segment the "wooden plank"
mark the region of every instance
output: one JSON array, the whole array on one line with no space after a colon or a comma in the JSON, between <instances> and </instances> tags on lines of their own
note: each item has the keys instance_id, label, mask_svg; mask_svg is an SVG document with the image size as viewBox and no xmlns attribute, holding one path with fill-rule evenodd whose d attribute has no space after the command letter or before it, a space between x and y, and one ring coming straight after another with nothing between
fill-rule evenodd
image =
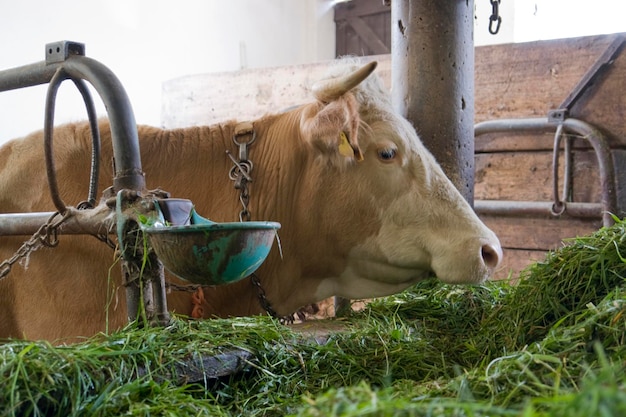
<instances>
[{"instance_id":1,"label":"wooden plank","mask_svg":"<svg viewBox=\"0 0 626 417\"><path fill-rule=\"evenodd\" d=\"M480 153L475 155L475 199L484 200L553 201L552 151L538 151L536 152L516 152ZM597 170L597 160L595 154L591 151L576 151L574 158L573 185L573 201L580 202L600 202L600 182ZM564 160L561 155L559 167L560 190L562 186Z\"/></svg>"},{"instance_id":2,"label":"wooden plank","mask_svg":"<svg viewBox=\"0 0 626 417\"><path fill-rule=\"evenodd\" d=\"M497 234L504 248L543 251L554 250L561 246L564 239L590 234L599 229L602 225L601 220L585 220L573 219L565 217L559 218L548 216L542 218L536 217L527 217L511 218L491 216L481 216L482 221Z\"/></svg>"},{"instance_id":3,"label":"wooden plank","mask_svg":"<svg viewBox=\"0 0 626 417\"><path fill-rule=\"evenodd\" d=\"M476 47L475 62L475 122L504 118L546 117L548 110L557 108L613 40L613 36L597 36L513 44ZM621 94L615 92L626 91L626 54L623 49L609 69L580 100L579 104L572 109L571 115L598 126L607 134L613 146L626 146L626 105ZM510 139L506 147L510 149L515 139ZM484 139L477 142L479 150L484 143Z\"/></svg>"},{"instance_id":4,"label":"wooden plank","mask_svg":"<svg viewBox=\"0 0 626 417\"><path fill-rule=\"evenodd\" d=\"M611 66L606 72L581 100L579 105L572 109L572 115L600 127L603 133L609 137L612 146L626 147L626 101L623 96L626 91L626 48L622 48L620 55L614 60Z\"/></svg>"},{"instance_id":5,"label":"wooden plank","mask_svg":"<svg viewBox=\"0 0 626 417\"><path fill-rule=\"evenodd\" d=\"M591 37L565 40L532 42L515 44L485 46L478 48L475 59L476 121L514 117L545 117L548 111L557 107L568 94L609 43L606 38Z\"/></svg>"},{"instance_id":6,"label":"wooden plank","mask_svg":"<svg viewBox=\"0 0 626 417\"><path fill-rule=\"evenodd\" d=\"M492 280L505 280L509 279L513 283L517 282L521 271L534 263L545 259L547 252L543 251L519 249L507 248L503 249L504 256L501 264L497 271L496 271Z\"/></svg>"}]
</instances>

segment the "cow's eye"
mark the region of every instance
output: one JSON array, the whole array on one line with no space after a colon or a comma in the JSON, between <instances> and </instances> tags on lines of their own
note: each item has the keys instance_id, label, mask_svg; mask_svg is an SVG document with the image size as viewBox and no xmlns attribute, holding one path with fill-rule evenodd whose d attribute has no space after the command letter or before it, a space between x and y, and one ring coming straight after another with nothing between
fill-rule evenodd
<instances>
[{"instance_id":1,"label":"cow's eye","mask_svg":"<svg viewBox=\"0 0 626 417\"><path fill-rule=\"evenodd\" d=\"M381 161L388 162L393 160L396 156L396 150L392 148L386 148L378 150L378 156Z\"/></svg>"}]
</instances>

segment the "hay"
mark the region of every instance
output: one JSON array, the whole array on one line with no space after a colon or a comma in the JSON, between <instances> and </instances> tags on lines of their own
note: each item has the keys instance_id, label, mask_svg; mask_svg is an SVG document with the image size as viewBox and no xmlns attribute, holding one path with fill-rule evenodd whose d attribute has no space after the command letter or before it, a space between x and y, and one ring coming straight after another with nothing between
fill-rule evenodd
<instances>
[{"instance_id":1,"label":"hay","mask_svg":"<svg viewBox=\"0 0 626 417\"><path fill-rule=\"evenodd\" d=\"M615 226L604 228L593 235L570 240L567 245L525 271L516 288L502 282L472 287L452 287L428 280L399 295L378 300L345 320L345 330L331 334L324 344L266 317L189 321L178 318L167 328L143 329L134 324L112 335L101 335L76 345L55 347L45 342L7 341L0 349L0 416L164 415L268 416L281 415L314 416L596 416L626 415L626 222L619 220ZM244 369L231 377L209 377L191 383L176 376L191 363L203 364L203 358L233 351L243 352Z\"/></svg>"}]
</instances>

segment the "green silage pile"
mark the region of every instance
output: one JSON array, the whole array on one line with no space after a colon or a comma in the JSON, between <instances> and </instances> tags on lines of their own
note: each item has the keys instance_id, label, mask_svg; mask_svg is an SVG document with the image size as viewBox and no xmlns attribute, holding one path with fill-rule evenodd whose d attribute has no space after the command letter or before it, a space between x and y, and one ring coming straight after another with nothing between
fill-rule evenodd
<instances>
[{"instance_id":1,"label":"green silage pile","mask_svg":"<svg viewBox=\"0 0 626 417\"><path fill-rule=\"evenodd\" d=\"M132 324L122 331L70 346L54 347L44 342L8 341L0 347L0 415L85 416L184 416L189 415L242 416L526 416L626 416L626 221L586 237L577 238L524 272L517 287L498 282L474 287L447 286L430 280L401 294L372 302L363 310L341 321L346 330L332 334L324 344L266 317L202 321L176 320L169 328L141 329ZM190 359L237 350L252 354L243 371L233 376L187 383L174 376Z\"/></svg>"}]
</instances>

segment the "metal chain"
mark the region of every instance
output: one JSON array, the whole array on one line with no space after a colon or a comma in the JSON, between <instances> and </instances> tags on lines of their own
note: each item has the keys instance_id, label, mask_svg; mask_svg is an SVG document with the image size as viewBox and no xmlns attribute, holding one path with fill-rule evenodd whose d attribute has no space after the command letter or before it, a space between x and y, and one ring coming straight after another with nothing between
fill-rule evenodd
<instances>
[{"instance_id":1,"label":"metal chain","mask_svg":"<svg viewBox=\"0 0 626 417\"><path fill-rule=\"evenodd\" d=\"M252 284L256 287L258 299L261 306L269 315L275 319L278 319L281 324L291 324L295 322L294 314L284 316L280 316L273 308L270 301L267 299L265 291L262 286L260 280L257 275L253 273L250 277Z\"/></svg>"},{"instance_id":2,"label":"metal chain","mask_svg":"<svg viewBox=\"0 0 626 417\"><path fill-rule=\"evenodd\" d=\"M237 161L228 150L226 154L230 157L234 164L229 173L229 178L233 181L235 181L235 189L241 190L239 199L242 205L242 209L239 214L239 218L240 222L246 221L250 221L251 217L251 213L248 207L249 201L249 193L247 184L251 181L250 173L252 170L253 164L249 161Z\"/></svg>"},{"instance_id":3,"label":"metal chain","mask_svg":"<svg viewBox=\"0 0 626 417\"><path fill-rule=\"evenodd\" d=\"M0 280L6 277L11 271L14 264L23 260L27 264L29 255L42 247L56 247L58 244L58 233L57 228L71 216L71 210L66 210L61 219L54 222L55 218L61 214L58 212L54 213L45 224L44 224L32 235L30 239L23 243L11 258L7 259L0 264Z\"/></svg>"},{"instance_id":4,"label":"metal chain","mask_svg":"<svg viewBox=\"0 0 626 417\"><path fill-rule=\"evenodd\" d=\"M237 160L227 149L226 153L232 161L234 165L229 172L229 178L235 182L234 187L240 191L240 200L242 208L239 214L239 222L251 221L251 213L248 206L250 197L247 183L252 182L251 173L253 168L253 164L248 158L248 148L256 139L256 133L251 125L244 125L244 128L234 134L233 141L239 148L239 157ZM294 315L280 316L273 308L270 301L267 299L265 291L257 275L253 273L250 277L252 283L256 289L259 302L262 308L272 317L279 320L282 324L295 322ZM248 141L244 140L245 137L251 138Z\"/></svg>"},{"instance_id":5,"label":"metal chain","mask_svg":"<svg viewBox=\"0 0 626 417\"><path fill-rule=\"evenodd\" d=\"M242 209L239 214L239 221L251 221L251 213L248 207L250 197L247 183L252 182L251 173L253 169L253 164L248 158L248 148L256 139L256 133L253 129L251 124L245 126L242 130L234 134L232 140L239 148L238 160L227 149L226 153L234 164L229 173L229 178L235 182L234 187L240 191L240 201L242 205Z\"/></svg>"},{"instance_id":6,"label":"metal chain","mask_svg":"<svg viewBox=\"0 0 626 417\"><path fill-rule=\"evenodd\" d=\"M502 19L499 13L499 8L501 0L490 0L492 8L492 13L489 19L489 34L496 35L499 31L502 21Z\"/></svg>"}]
</instances>

